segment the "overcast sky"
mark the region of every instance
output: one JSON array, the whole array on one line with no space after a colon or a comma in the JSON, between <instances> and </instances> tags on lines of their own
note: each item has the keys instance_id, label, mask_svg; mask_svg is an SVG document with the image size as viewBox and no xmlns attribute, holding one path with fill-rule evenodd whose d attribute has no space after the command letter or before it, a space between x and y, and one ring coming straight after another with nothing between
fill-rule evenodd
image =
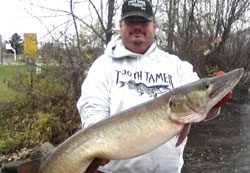
<instances>
[{"instance_id":1,"label":"overcast sky","mask_svg":"<svg viewBox=\"0 0 250 173\"><path fill-rule=\"evenodd\" d=\"M27 2L38 3L47 7L50 8L57 8L57 7L61 9L68 8L68 4L66 4L65 0L1 0L0 3L0 33L2 36L3 41L5 40L9 40L9 39L14 33L18 33L19 35L23 35L23 33L37 33L38 39L40 38L44 38L44 35L46 35L48 31L46 28L44 24L46 23L47 26L51 25L55 25L56 22L60 22L57 18L55 22L53 21L48 22L43 18L42 24L36 17L33 16L35 15L39 17L41 16L50 15L46 10L42 10L39 8L32 8L30 4Z\"/></svg>"},{"instance_id":2,"label":"overcast sky","mask_svg":"<svg viewBox=\"0 0 250 173\"><path fill-rule=\"evenodd\" d=\"M38 20L36 20L29 15L28 15L26 11L24 10L23 5L19 0L5 0L0 2L0 23L1 21L0 28L0 33L2 36L4 41L5 40L10 38L12 34L17 33L19 34L27 32L42 32L42 29Z\"/></svg>"},{"instance_id":3,"label":"overcast sky","mask_svg":"<svg viewBox=\"0 0 250 173\"><path fill-rule=\"evenodd\" d=\"M48 34L49 31L53 31L53 28L56 28L54 33L52 35L54 36L61 31L65 31L65 28L69 28L67 33L74 34L73 24L72 20L72 16L68 15L70 10L69 0L0 0L0 33L2 36L3 41L9 40L14 33L16 33L23 36L23 33L37 33L38 42L46 42L47 40L51 40L51 35ZM75 5L74 13L79 17L86 21L92 19L91 14L92 7L88 1L84 0L80 0L78 1L72 1L76 3ZM100 6L99 0L94 1L96 8ZM71 21L68 24L67 21ZM77 23L80 24L80 22ZM61 24L64 23L64 25Z\"/></svg>"}]
</instances>

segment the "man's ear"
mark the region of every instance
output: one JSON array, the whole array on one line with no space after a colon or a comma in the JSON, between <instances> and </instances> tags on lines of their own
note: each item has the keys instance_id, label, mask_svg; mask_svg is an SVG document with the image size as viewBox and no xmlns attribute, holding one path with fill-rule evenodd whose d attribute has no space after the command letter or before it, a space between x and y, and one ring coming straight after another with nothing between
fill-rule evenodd
<instances>
[{"instance_id":1,"label":"man's ear","mask_svg":"<svg viewBox=\"0 0 250 173\"><path fill-rule=\"evenodd\" d=\"M153 25L154 23L154 25L155 30L158 26L158 24L154 18Z\"/></svg>"}]
</instances>

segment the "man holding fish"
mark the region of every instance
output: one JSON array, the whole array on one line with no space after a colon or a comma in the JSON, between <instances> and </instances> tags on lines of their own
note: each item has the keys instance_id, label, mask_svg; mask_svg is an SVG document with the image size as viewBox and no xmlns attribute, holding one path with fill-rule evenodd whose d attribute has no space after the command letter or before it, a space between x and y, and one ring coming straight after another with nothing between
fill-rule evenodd
<instances>
[{"instance_id":1,"label":"man holding fish","mask_svg":"<svg viewBox=\"0 0 250 173\"><path fill-rule=\"evenodd\" d=\"M120 24L120 35L114 37L107 46L105 52L93 64L90 69L87 77L82 86L82 94L78 101L77 105L81 118L83 128L90 127L98 122L122 111L160 96L160 95L180 86L199 80L197 73L193 72L193 68L191 64L185 61L180 60L177 56L168 53L158 48L156 41L156 33L157 23L152 8L152 4L146 0L127 0L123 3ZM177 147L178 138L174 137L156 149L137 157L123 160L112 160L108 163L98 168L98 172L111 173L133 173L137 172L144 173L180 173L183 165L183 153L187 138L184 136ZM230 93L219 105L222 106L230 97ZM137 129L131 129L131 134L132 132ZM155 131L152 128L152 133Z\"/></svg>"}]
</instances>

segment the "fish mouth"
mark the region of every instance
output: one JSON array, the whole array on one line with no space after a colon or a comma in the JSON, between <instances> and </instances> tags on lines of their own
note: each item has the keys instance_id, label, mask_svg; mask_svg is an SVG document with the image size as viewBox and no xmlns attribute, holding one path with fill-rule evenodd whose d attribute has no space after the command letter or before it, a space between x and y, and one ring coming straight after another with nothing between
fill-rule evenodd
<instances>
[{"instance_id":1,"label":"fish mouth","mask_svg":"<svg viewBox=\"0 0 250 173\"><path fill-rule=\"evenodd\" d=\"M209 97L211 104L212 102L211 108L219 102L224 97L231 91L232 91L234 87L235 87L242 77L244 73L244 69L243 68L239 68L232 71L219 76L218 76L211 78L209 87L208 89L209 93Z\"/></svg>"},{"instance_id":2,"label":"fish mouth","mask_svg":"<svg viewBox=\"0 0 250 173\"><path fill-rule=\"evenodd\" d=\"M234 70L228 73L226 73L222 75L211 78L211 81L210 81L212 88L208 88L209 91L210 89L210 95L209 93L210 98L214 98L219 93L224 91L232 90L240 80L242 77L244 73L244 69L243 68L239 68L239 69Z\"/></svg>"}]
</instances>

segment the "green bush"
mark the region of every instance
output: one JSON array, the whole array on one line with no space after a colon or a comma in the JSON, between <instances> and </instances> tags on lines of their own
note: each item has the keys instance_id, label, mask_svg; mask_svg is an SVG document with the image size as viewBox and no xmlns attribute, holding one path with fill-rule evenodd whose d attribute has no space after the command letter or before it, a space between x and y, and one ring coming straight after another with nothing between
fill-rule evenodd
<instances>
[{"instance_id":1,"label":"green bush","mask_svg":"<svg viewBox=\"0 0 250 173\"><path fill-rule=\"evenodd\" d=\"M18 135L14 136L1 136L0 141L0 154L6 154L15 150L15 149L20 148L20 147L22 143L21 137L22 139L22 137Z\"/></svg>"},{"instance_id":2,"label":"green bush","mask_svg":"<svg viewBox=\"0 0 250 173\"><path fill-rule=\"evenodd\" d=\"M75 100L71 98L70 89L70 84L65 83L59 78L54 73L57 68L47 67L40 74L36 74L35 72L24 67L16 74L5 78L9 91L14 91L18 93L21 93L22 97L17 97L12 101L5 102L0 105L0 153L6 153L14 151L24 147L31 147L36 146L45 141L49 141L55 144L59 144L79 129L80 125L79 116L75 106Z\"/></svg>"}]
</instances>

